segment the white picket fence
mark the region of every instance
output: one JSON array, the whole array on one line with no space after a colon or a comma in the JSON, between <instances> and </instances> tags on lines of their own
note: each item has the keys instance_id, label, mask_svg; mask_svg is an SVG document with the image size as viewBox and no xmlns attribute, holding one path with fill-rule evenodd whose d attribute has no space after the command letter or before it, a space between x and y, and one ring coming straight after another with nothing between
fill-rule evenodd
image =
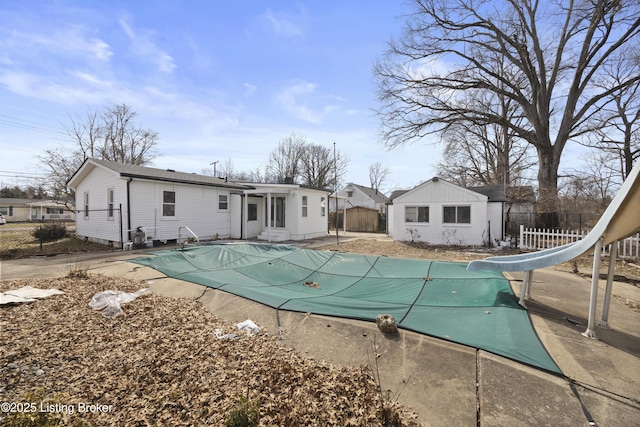
<instances>
[{"instance_id":1,"label":"white picket fence","mask_svg":"<svg viewBox=\"0 0 640 427\"><path fill-rule=\"evenodd\" d=\"M584 231L581 233L577 231L563 230L544 229L526 228L521 224L520 233L519 248L523 250L539 250L556 247L575 242L582 239L589 231ZM640 258L640 233L632 236L618 242L618 258ZM603 247L603 255L608 255L609 251L609 246Z\"/></svg>"}]
</instances>

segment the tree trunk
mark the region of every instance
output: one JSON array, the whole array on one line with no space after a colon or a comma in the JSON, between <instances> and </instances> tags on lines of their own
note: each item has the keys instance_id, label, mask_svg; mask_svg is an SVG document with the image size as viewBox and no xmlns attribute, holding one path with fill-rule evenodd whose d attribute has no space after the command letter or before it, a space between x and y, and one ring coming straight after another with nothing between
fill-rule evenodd
<instances>
[{"instance_id":1,"label":"tree trunk","mask_svg":"<svg viewBox=\"0 0 640 427\"><path fill-rule=\"evenodd\" d=\"M539 162L538 177L539 195L536 208L537 214L537 226L544 228L553 228L557 226L558 201L558 172L560 155L557 151L555 146L550 145L545 147L538 147L538 154Z\"/></svg>"}]
</instances>

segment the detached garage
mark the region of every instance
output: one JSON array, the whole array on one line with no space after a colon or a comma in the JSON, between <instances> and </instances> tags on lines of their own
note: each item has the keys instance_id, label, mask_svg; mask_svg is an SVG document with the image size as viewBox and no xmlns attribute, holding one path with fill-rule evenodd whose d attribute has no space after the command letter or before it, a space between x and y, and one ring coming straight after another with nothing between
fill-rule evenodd
<instances>
[{"instance_id":1,"label":"detached garage","mask_svg":"<svg viewBox=\"0 0 640 427\"><path fill-rule=\"evenodd\" d=\"M502 212L489 204L487 196L472 190L461 187L435 177L410 190L394 193L388 208L388 232L395 240L423 242L441 245L485 245L494 238L501 238Z\"/></svg>"}]
</instances>

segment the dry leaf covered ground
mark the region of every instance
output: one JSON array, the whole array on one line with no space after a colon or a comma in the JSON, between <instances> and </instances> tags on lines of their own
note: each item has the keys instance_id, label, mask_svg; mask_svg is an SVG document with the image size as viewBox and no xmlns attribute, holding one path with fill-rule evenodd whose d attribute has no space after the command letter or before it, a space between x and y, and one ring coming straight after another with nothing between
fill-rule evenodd
<instances>
[{"instance_id":1,"label":"dry leaf covered ground","mask_svg":"<svg viewBox=\"0 0 640 427\"><path fill-rule=\"evenodd\" d=\"M386 401L386 411L371 368L365 367L348 368L328 365L299 355L281 345L277 338L266 333L231 341L216 339L215 330L220 329L224 333L238 333L236 327L210 313L196 301L170 298L149 294L123 306L124 314L109 320L89 307L88 302L95 293L109 289L131 292L139 290L144 284L120 278L92 276L86 278L36 279L0 282L0 292L29 285L39 288L60 288L66 293L28 304L0 307L0 402L36 405L37 416L45 415L65 425L172 426L225 425L225 418L247 400L259 409L260 425L334 425L338 426L417 425L416 415L407 408ZM359 239L319 249L399 257L467 261L488 256L483 250L440 248L376 239ZM587 257L579 262L580 271L588 272L591 259ZM10 420L6 413L0 412L0 425ZM638 268L631 264L629 275L638 275ZM563 267L571 271L572 264Z\"/></svg>"},{"instance_id":2,"label":"dry leaf covered ground","mask_svg":"<svg viewBox=\"0 0 640 427\"><path fill-rule=\"evenodd\" d=\"M243 397L260 410L260 425L340 425L417 425L414 413L387 401L386 412L371 369L366 367L348 368L333 366L300 356L293 351L281 346L277 338L264 333L247 337L234 326L210 313L196 301L170 298L149 294L123 305L124 314L110 320L88 306L88 302L95 293L109 289L131 292L139 290L144 284L120 278L91 276L84 278L38 279L0 282L0 292L28 285L39 288L58 288L66 293L31 303L0 307L0 402L13 403L13 410L23 410L20 414L0 412L0 424L27 418L46 417L64 425L169 426L223 425L231 410L240 408ZM219 340L214 333L216 329L241 335L236 341ZM395 423L385 422L395 416Z\"/></svg>"}]
</instances>

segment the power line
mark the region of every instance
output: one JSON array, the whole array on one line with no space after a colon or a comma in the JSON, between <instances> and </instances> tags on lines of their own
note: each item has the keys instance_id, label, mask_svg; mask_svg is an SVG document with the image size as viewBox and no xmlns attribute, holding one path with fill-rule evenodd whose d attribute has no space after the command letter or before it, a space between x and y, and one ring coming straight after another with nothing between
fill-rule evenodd
<instances>
[{"instance_id":1,"label":"power line","mask_svg":"<svg viewBox=\"0 0 640 427\"><path fill-rule=\"evenodd\" d=\"M2 114L0 114L0 124L2 124L22 129L30 130L38 132L56 134L61 135L68 136L64 129L54 126L23 119Z\"/></svg>"}]
</instances>

